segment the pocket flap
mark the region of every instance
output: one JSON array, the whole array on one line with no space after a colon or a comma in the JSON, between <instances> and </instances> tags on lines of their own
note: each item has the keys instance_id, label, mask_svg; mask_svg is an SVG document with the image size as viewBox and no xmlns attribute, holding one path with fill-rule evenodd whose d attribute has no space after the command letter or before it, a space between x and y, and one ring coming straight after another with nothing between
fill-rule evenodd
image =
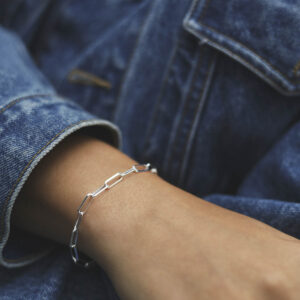
<instances>
[{"instance_id":1,"label":"pocket flap","mask_svg":"<svg viewBox=\"0 0 300 300\"><path fill-rule=\"evenodd\" d=\"M281 92L288 95L300 95L300 0L194 0L194 3L186 16L184 22L184 27L193 34L211 46L223 52L244 65Z\"/></svg>"}]
</instances>

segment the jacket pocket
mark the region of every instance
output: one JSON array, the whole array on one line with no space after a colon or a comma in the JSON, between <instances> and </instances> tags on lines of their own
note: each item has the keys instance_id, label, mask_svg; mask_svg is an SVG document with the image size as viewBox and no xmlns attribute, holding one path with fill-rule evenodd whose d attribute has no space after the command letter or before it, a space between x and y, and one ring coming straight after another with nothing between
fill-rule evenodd
<instances>
[{"instance_id":1,"label":"jacket pocket","mask_svg":"<svg viewBox=\"0 0 300 300\"><path fill-rule=\"evenodd\" d=\"M184 28L212 47L228 55L233 59L239 62L270 84L280 92L286 95L300 95L300 0L289 1L283 0L198 0L194 0L193 3L184 20Z\"/></svg>"}]
</instances>

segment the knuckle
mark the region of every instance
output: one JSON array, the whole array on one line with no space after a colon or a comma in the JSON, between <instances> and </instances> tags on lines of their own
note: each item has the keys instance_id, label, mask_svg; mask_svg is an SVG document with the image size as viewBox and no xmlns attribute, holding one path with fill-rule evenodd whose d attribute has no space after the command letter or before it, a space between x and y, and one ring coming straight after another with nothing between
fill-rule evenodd
<instances>
[{"instance_id":1,"label":"knuckle","mask_svg":"<svg viewBox=\"0 0 300 300\"><path fill-rule=\"evenodd\" d=\"M262 281L262 288L264 295L268 298L266 299L281 300L286 300L291 299L289 295L290 295L290 282L288 278L288 277L283 270L275 270L277 271L272 271L265 274L264 275Z\"/></svg>"}]
</instances>

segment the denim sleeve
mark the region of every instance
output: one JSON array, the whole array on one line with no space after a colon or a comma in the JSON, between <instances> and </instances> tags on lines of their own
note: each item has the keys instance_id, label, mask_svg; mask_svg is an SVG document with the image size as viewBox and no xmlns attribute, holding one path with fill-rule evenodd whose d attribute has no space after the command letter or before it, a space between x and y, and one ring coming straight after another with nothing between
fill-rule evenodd
<instances>
[{"instance_id":1,"label":"denim sleeve","mask_svg":"<svg viewBox=\"0 0 300 300\"><path fill-rule=\"evenodd\" d=\"M87 132L97 137L105 140L116 147L120 147L120 133L118 128L110 122L100 119L89 113L73 102L58 95L50 84L36 68L20 39L12 33L0 27L0 265L8 267L16 267L26 265L36 260L50 251L55 245L54 243L18 230L11 226L11 214L14 203L23 185L41 159L68 135L82 128L86 128Z\"/></svg>"},{"instance_id":2,"label":"denim sleeve","mask_svg":"<svg viewBox=\"0 0 300 300\"><path fill-rule=\"evenodd\" d=\"M252 169L243 181L235 195L225 195L217 194L207 195L204 199L224 207L238 212L260 220L290 235L300 238L299 232L300 224L300 121L296 121L283 135L260 160Z\"/></svg>"}]
</instances>

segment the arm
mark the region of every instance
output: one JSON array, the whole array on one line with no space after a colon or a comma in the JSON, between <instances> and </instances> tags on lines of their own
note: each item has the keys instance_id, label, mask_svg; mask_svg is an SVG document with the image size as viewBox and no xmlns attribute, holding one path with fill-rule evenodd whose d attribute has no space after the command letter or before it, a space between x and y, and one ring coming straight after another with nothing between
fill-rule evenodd
<instances>
[{"instance_id":1,"label":"arm","mask_svg":"<svg viewBox=\"0 0 300 300\"><path fill-rule=\"evenodd\" d=\"M144 173L138 176L133 176L110 191L103 197L93 202L81 226L80 239L80 249L95 260L105 269L113 281L122 299L211 299L284 299L288 296L296 300L300 292L300 262L299 241L260 222L211 204L169 184L153 174ZM130 158L103 142L83 135L73 135L68 138L43 160L27 182L15 207L14 221L17 225L30 231L64 243L68 242L76 214L76 209L85 194L101 185L103 181L117 171L125 170L134 163Z\"/></svg>"},{"instance_id":2,"label":"arm","mask_svg":"<svg viewBox=\"0 0 300 300\"><path fill-rule=\"evenodd\" d=\"M114 145L118 146L119 136L117 127L107 121L98 118L73 102L58 95L46 78L40 73L30 57L22 41L13 33L0 27L0 266L13 267L23 266L32 262L49 252L54 244L18 230L10 226L11 212L17 197L25 182L30 176L33 170L47 154L68 136L80 130Z\"/></svg>"},{"instance_id":3,"label":"arm","mask_svg":"<svg viewBox=\"0 0 300 300\"><path fill-rule=\"evenodd\" d=\"M277 299L297 299L299 292L299 241L254 220L210 204L165 182L152 174L142 174L131 178L108 193L106 197L94 202L81 227L81 249L105 268L124 299L242 299ZM10 229L10 214L13 207L15 225L66 244L74 221L76 208L86 192L94 189L116 171L132 165L132 160L106 144L94 139L72 134L84 127L94 127L93 135L102 138L116 136L116 127L89 114L73 103L58 96L46 79L40 74L30 59L21 41L10 33L0 29L0 65L1 69L0 94L0 147L1 151L0 186L1 190L0 205L0 263L7 267L24 265L25 262L12 263L3 257L3 249L7 242ZM112 143L113 138L106 138Z\"/></svg>"}]
</instances>

